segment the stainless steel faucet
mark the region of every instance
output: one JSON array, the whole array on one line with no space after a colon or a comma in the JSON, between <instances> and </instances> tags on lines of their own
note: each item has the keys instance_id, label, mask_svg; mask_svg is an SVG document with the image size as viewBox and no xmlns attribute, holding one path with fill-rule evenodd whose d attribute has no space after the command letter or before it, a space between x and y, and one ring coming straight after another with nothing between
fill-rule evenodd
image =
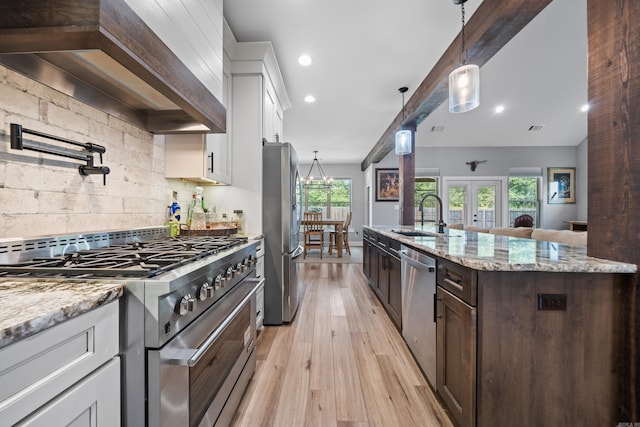
<instances>
[{"instance_id":1,"label":"stainless steel faucet","mask_svg":"<svg viewBox=\"0 0 640 427\"><path fill-rule=\"evenodd\" d=\"M440 197L433 193L428 193L423 196L421 200L419 205L419 209L421 214L421 226L424 227L424 202L427 197L434 197L437 201L439 210L438 233L444 233L444 228L446 225L443 220L443 205L442 201Z\"/></svg>"}]
</instances>

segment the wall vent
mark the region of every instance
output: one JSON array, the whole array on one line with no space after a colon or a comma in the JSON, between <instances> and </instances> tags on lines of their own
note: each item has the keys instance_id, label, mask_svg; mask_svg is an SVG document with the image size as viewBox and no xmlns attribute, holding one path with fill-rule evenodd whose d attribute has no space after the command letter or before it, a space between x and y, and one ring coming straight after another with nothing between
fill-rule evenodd
<instances>
[{"instance_id":1,"label":"wall vent","mask_svg":"<svg viewBox=\"0 0 640 427\"><path fill-rule=\"evenodd\" d=\"M531 125L528 129L528 131L541 131L544 127L546 125Z\"/></svg>"},{"instance_id":2,"label":"wall vent","mask_svg":"<svg viewBox=\"0 0 640 427\"><path fill-rule=\"evenodd\" d=\"M431 128L431 132L443 132L444 128L444 126L432 126Z\"/></svg>"}]
</instances>

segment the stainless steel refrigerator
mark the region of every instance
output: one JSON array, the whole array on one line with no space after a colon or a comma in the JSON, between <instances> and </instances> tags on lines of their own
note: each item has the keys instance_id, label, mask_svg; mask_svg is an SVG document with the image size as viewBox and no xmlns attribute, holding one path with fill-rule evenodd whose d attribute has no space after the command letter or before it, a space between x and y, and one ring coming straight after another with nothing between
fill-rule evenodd
<instances>
[{"instance_id":1,"label":"stainless steel refrigerator","mask_svg":"<svg viewBox=\"0 0 640 427\"><path fill-rule=\"evenodd\" d=\"M302 290L298 278L298 265L295 259L302 254L299 237L302 214L302 185L299 172L297 155L291 143L273 143L263 142L263 191L263 231L265 239L264 272L265 276L264 301L264 324L275 325L291 322L297 310Z\"/></svg>"}]
</instances>

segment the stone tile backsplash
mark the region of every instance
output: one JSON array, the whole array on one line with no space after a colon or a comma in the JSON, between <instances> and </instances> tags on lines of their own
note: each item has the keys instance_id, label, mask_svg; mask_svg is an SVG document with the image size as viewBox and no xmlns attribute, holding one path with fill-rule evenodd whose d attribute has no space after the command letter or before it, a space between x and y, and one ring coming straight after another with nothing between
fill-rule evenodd
<instances>
[{"instance_id":1,"label":"stone tile backsplash","mask_svg":"<svg viewBox=\"0 0 640 427\"><path fill-rule=\"evenodd\" d=\"M42 235L131 228L163 224L166 207L170 203L172 190L178 191L180 203L185 209L194 190L194 184L164 178L165 154L163 136L156 136L5 68L0 65L0 121L2 125L0 143L0 237L29 237ZM78 171L79 161L27 151L11 150L9 139L10 123L16 122L24 127L81 142L91 142L107 147L102 162L111 169L104 187L101 175L81 176ZM100 156L94 155L98 165Z\"/></svg>"}]
</instances>

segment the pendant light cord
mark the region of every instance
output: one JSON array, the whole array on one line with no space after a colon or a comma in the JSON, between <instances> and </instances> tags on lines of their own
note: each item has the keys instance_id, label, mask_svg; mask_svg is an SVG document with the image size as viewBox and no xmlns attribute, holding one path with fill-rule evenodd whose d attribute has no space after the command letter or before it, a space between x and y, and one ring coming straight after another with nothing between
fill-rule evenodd
<instances>
[{"instance_id":1,"label":"pendant light cord","mask_svg":"<svg viewBox=\"0 0 640 427\"><path fill-rule=\"evenodd\" d=\"M464 3L465 2L461 3L462 25L461 36L462 40L461 49L461 62L464 66L466 64L465 45L465 10Z\"/></svg>"},{"instance_id":2,"label":"pendant light cord","mask_svg":"<svg viewBox=\"0 0 640 427\"><path fill-rule=\"evenodd\" d=\"M402 97L402 124L401 128L405 127L404 126L405 118L405 105L404 92L401 93Z\"/></svg>"}]
</instances>

